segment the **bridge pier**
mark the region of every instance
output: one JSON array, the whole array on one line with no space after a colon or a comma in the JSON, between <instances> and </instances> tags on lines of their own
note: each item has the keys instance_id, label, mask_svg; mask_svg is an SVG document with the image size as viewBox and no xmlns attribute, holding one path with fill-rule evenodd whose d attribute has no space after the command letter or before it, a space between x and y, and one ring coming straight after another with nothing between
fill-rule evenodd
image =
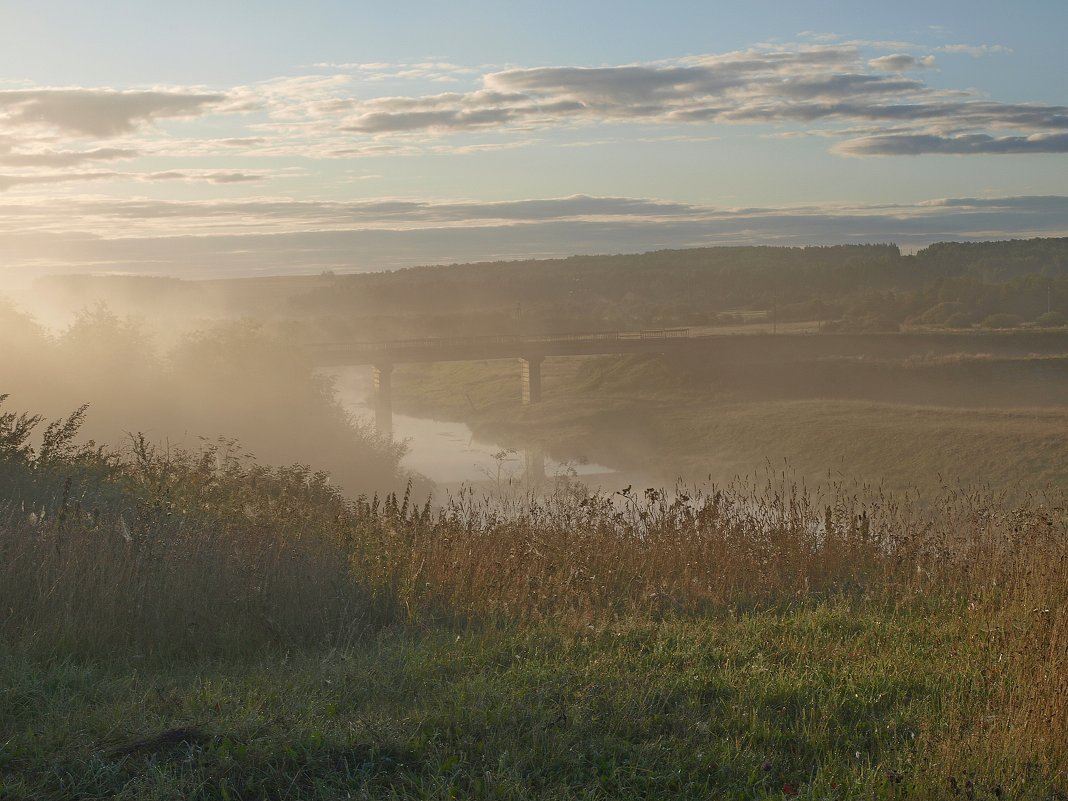
<instances>
[{"instance_id":1,"label":"bridge pier","mask_svg":"<svg viewBox=\"0 0 1068 801\"><path fill-rule=\"evenodd\" d=\"M525 452L525 477L528 487L539 488L546 483L545 454L543 448L536 446L528 448Z\"/></svg>"},{"instance_id":2,"label":"bridge pier","mask_svg":"<svg viewBox=\"0 0 1068 801\"><path fill-rule=\"evenodd\" d=\"M391 363L373 364L374 405L376 430L382 434L392 436L392 387L391 378L393 367Z\"/></svg>"},{"instance_id":3,"label":"bridge pier","mask_svg":"<svg viewBox=\"0 0 1068 801\"><path fill-rule=\"evenodd\" d=\"M522 401L524 405L528 405L541 402L542 393L541 365L544 360L543 356L520 357L522 390Z\"/></svg>"}]
</instances>

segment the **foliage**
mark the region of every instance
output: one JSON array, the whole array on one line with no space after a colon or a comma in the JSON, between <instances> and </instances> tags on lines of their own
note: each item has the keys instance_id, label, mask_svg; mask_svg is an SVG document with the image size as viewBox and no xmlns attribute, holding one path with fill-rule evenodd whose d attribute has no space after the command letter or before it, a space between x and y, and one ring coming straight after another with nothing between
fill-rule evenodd
<instances>
[{"instance_id":1,"label":"foliage","mask_svg":"<svg viewBox=\"0 0 1068 801\"><path fill-rule=\"evenodd\" d=\"M1059 327L1068 324L1068 315L1058 311L1051 311L1041 314L1035 321L1037 325L1044 327Z\"/></svg>"},{"instance_id":2,"label":"foliage","mask_svg":"<svg viewBox=\"0 0 1068 801\"><path fill-rule=\"evenodd\" d=\"M201 436L210 441L219 437L234 438L269 463L295 462L320 465L353 494L366 491L402 489L406 480L399 465L404 445L378 436L367 426L355 421L336 399L330 378L316 372L298 349L249 320L223 322L179 337L167 349L157 348L147 325L133 318L124 318L101 304L80 313L66 329L51 337L29 318L0 303L0 332L9 348L3 359L3 390L21 405L55 417L73 406L89 403L95 411L84 426L88 436L114 447L132 430L151 432L153 438L195 450Z\"/></svg>"},{"instance_id":3,"label":"foliage","mask_svg":"<svg viewBox=\"0 0 1068 801\"><path fill-rule=\"evenodd\" d=\"M1018 315L1006 313L998 313L987 316L981 324L984 328L997 329L1016 328L1021 325L1022 320Z\"/></svg>"},{"instance_id":4,"label":"foliage","mask_svg":"<svg viewBox=\"0 0 1068 801\"><path fill-rule=\"evenodd\" d=\"M346 525L352 521L347 504L325 475L303 467L269 468L258 465L227 440L192 453L181 449L159 450L138 436L122 454L73 444L86 410L84 406L66 419L46 425L39 449L29 445L30 436L43 420L38 416L5 412L0 416L0 481L6 489L0 505L0 603L2 639L47 654L104 654L115 651L167 656L245 653L265 646L349 643L367 629L391 618L389 602L371 592L349 569Z\"/></svg>"}]
</instances>

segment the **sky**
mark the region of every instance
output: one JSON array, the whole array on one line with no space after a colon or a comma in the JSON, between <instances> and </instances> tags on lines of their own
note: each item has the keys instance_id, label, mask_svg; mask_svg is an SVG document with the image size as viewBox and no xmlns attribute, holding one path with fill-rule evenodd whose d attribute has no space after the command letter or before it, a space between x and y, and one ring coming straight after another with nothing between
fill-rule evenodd
<instances>
[{"instance_id":1,"label":"sky","mask_svg":"<svg viewBox=\"0 0 1068 801\"><path fill-rule=\"evenodd\" d=\"M627 252L712 245L895 242L908 252L936 241L1068 235L1068 61L1063 44L1068 6L1063 0L858 3L754 0L747 2L392 2L156 2L0 0L0 286L22 284L45 273L142 273L197 278L393 269L414 264Z\"/></svg>"}]
</instances>

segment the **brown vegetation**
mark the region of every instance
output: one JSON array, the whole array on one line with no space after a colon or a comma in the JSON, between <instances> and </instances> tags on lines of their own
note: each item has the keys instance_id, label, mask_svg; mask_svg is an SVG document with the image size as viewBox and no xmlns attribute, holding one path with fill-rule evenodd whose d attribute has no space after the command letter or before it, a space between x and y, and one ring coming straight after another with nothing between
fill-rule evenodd
<instances>
[{"instance_id":1,"label":"brown vegetation","mask_svg":"<svg viewBox=\"0 0 1068 801\"><path fill-rule=\"evenodd\" d=\"M572 631L658 619L727 614L827 601L880 607L905 616L932 615L954 622L964 654L983 654L985 687L958 686L951 737L939 736L938 748L965 749L977 759L998 760L1013 774L1035 759L1053 773L1068 769L1068 512L1063 498L1035 498L1015 508L981 494L949 493L936 508L921 507L908 499L846 490L816 497L774 476L765 485L592 496L577 485L543 501L532 496L482 501L462 492L437 510L393 496L348 502L320 476L302 469L272 470L212 447L201 454L157 452L139 441L124 458L72 445L80 415L49 427L38 451L25 444L37 419L7 412L3 417L3 479L12 490L0 513L0 629L6 642L34 652L148 655L233 654L264 647L343 646L399 618L426 624L563 624Z\"/></svg>"}]
</instances>

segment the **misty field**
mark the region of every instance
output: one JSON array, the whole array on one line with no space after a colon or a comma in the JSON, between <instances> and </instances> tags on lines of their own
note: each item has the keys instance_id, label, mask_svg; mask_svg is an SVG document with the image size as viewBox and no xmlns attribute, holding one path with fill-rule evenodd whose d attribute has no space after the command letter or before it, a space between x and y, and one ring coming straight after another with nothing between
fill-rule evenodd
<instances>
[{"instance_id":1,"label":"misty field","mask_svg":"<svg viewBox=\"0 0 1068 801\"><path fill-rule=\"evenodd\" d=\"M121 454L74 444L81 414L53 423L6 411L0 419L0 478L9 488L0 511L0 687L0 794L4 798L737 798L1062 797L1068 768L1067 606L1068 524L1063 497L1035 497L1014 507L980 493L946 492L936 504L846 491L809 495L774 474L758 484L601 496L573 485L548 498L483 499L460 493L436 508L406 496L349 500L307 468L270 468L221 450L159 450L138 438Z\"/></svg>"}]
</instances>

